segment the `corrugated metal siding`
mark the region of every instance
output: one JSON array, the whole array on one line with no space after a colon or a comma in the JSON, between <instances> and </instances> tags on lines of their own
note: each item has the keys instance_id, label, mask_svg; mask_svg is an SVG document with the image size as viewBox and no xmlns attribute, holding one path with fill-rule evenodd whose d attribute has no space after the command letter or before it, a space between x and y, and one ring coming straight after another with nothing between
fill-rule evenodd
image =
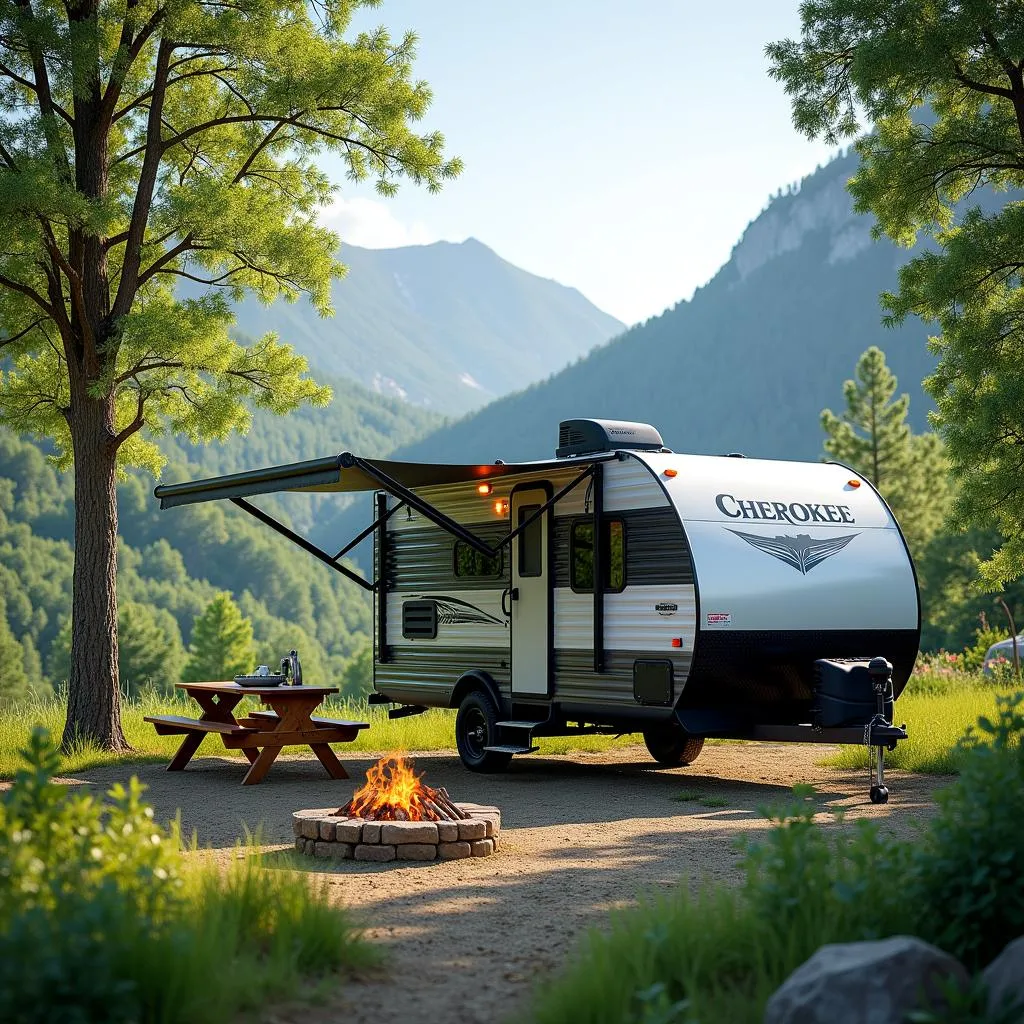
<instances>
[{"instance_id":1,"label":"corrugated metal siding","mask_svg":"<svg viewBox=\"0 0 1024 1024\"><path fill-rule=\"evenodd\" d=\"M633 694L633 662L638 659L663 658L673 663L673 699L677 699L688 675L691 657L689 652L668 653L654 655L648 650L607 650L605 656L606 672L599 674L593 672L593 655L590 651L556 649L555 653L554 698L564 706L574 703L594 703L626 707L640 707Z\"/></svg>"},{"instance_id":2,"label":"corrugated metal siding","mask_svg":"<svg viewBox=\"0 0 1024 1024\"><path fill-rule=\"evenodd\" d=\"M673 509L667 507L655 509L637 509L606 514L606 517L624 521L626 558L626 585L693 585L693 572L688 545L677 515ZM570 587L570 541L572 525L579 517L559 516L555 520L555 542L554 565L556 587Z\"/></svg>"},{"instance_id":3,"label":"corrugated metal siding","mask_svg":"<svg viewBox=\"0 0 1024 1024\"><path fill-rule=\"evenodd\" d=\"M604 650L641 650L661 656L680 649L672 647L672 638L683 638L683 651L692 652L696 633L695 592L692 586L628 587L620 594L605 594ZM569 589L561 588L554 591L554 646L558 649L593 649L593 594L576 594ZM677 605L674 612L658 611L657 605Z\"/></svg>"},{"instance_id":4,"label":"corrugated metal siding","mask_svg":"<svg viewBox=\"0 0 1024 1024\"><path fill-rule=\"evenodd\" d=\"M408 592L391 593L387 595L388 644L397 645L403 643L401 626L403 602L410 600L434 600L438 605L438 625L436 638L410 641L417 649L436 646L490 647L508 649L510 644L508 619L501 610L501 590L463 590L454 588L443 589L426 589Z\"/></svg>"},{"instance_id":5,"label":"corrugated metal siding","mask_svg":"<svg viewBox=\"0 0 1024 1024\"><path fill-rule=\"evenodd\" d=\"M509 557L504 552L502 577L486 579L456 576L454 572L454 548L457 538L437 527L429 525L420 529L400 531L389 534L388 575L388 591L408 592L441 587L447 588L457 587L461 590L491 590L508 586L509 572ZM466 524L474 534L491 546L498 544L508 533L508 524L504 522Z\"/></svg>"},{"instance_id":6,"label":"corrugated metal siding","mask_svg":"<svg viewBox=\"0 0 1024 1024\"><path fill-rule=\"evenodd\" d=\"M376 688L380 692L408 703L418 703L430 706L447 706L452 691L459 678L466 672L475 669L485 671L492 676L505 696L510 691L509 653L507 648L473 648L438 646L434 643L414 644L394 644L391 649L392 659L386 664L376 666Z\"/></svg>"}]
</instances>

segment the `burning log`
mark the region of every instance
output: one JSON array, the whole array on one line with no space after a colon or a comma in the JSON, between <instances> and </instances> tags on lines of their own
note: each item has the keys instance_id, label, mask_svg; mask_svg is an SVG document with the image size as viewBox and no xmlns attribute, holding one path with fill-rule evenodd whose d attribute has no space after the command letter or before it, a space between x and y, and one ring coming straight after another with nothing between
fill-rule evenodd
<instances>
[{"instance_id":1,"label":"burning log","mask_svg":"<svg viewBox=\"0 0 1024 1024\"><path fill-rule=\"evenodd\" d=\"M424 784L404 758L383 758L368 770L366 783L354 793L352 799L336 812L340 816L380 821L458 821L470 817L453 803L444 788L435 789Z\"/></svg>"}]
</instances>

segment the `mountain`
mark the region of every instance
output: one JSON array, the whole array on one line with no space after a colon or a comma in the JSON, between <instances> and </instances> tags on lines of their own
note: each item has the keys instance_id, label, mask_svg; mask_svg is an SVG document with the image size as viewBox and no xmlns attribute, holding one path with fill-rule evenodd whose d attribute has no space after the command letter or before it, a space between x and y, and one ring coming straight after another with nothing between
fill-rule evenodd
<instances>
[{"instance_id":1,"label":"mountain","mask_svg":"<svg viewBox=\"0 0 1024 1024\"><path fill-rule=\"evenodd\" d=\"M879 293L897 286L897 269L911 254L887 241L871 239L872 218L854 213L845 183L856 168L856 155L848 152L806 178L797 191L775 197L747 229L720 272L690 299L631 329L550 378L442 428L396 453L395 457L427 461L522 460L552 456L559 420L574 417L603 417L652 422L674 450L709 454L733 452L768 458L817 459L823 450L819 418L822 408L842 409L842 382L852 375L858 356L873 343L879 345L911 401L911 422L923 430L929 406L920 385L935 363L926 346L927 328L915 320L894 331L882 326Z\"/></svg>"},{"instance_id":2,"label":"mountain","mask_svg":"<svg viewBox=\"0 0 1024 1024\"><path fill-rule=\"evenodd\" d=\"M275 330L325 372L354 379L370 389L446 414L460 414L549 375L624 330L624 324L596 308L578 291L518 269L473 238L459 244L445 242L377 251L345 246L339 256L349 269L346 278L333 284L334 318L321 319L306 299L292 304L280 301L266 308L250 297L236 307L238 330L254 337Z\"/></svg>"}]
</instances>

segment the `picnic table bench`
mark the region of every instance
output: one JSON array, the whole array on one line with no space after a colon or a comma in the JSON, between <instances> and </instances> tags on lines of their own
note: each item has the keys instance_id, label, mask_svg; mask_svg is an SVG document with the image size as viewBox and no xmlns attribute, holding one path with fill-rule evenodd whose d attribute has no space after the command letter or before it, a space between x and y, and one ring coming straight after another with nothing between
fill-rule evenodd
<instances>
[{"instance_id":1,"label":"picnic table bench","mask_svg":"<svg viewBox=\"0 0 1024 1024\"><path fill-rule=\"evenodd\" d=\"M333 779L344 779L350 777L328 744L352 741L370 723L327 718L311 714L328 694L339 692L336 686L241 686L233 682L191 682L176 684L199 704L203 714L196 718L174 715L145 716L160 735L184 735L184 740L168 766L167 771L184 770L207 734L220 735L226 749L240 749L251 764L242 784L251 785L262 781L284 746L308 745ZM236 719L234 710L246 696L254 696L270 706L270 710L256 710Z\"/></svg>"}]
</instances>

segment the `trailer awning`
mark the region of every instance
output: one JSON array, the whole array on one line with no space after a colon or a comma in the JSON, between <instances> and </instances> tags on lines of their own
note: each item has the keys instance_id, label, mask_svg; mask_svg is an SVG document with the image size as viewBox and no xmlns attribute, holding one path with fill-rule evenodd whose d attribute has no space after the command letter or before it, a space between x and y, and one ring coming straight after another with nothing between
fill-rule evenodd
<instances>
[{"instance_id":1,"label":"trailer awning","mask_svg":"<svg viewBox=\"0 0 1024 1024\"><path fill-rule=\"evenodd\" d=\"M345 452L335 456L200 480L157 486L154 493L163 509L205 501L236 498L278 492L362 492L382 489L382 477L408 488L457 483L566 467L575 463L564 460L529 463L464 465L419 463L366 459ZM581 466L603 458L599 456L595 459L579 459Z\"/></svg>"},{"instance_id":2,"label":"trailer awning","mask_svg":"<svg viewBox=\"0 0 1024 1024\"><path fill-rule=\"evenodd\" d=\"M228 500L366 590L376 591L380 580L370 583L341 563L342 557L377 528L383 530L388 519L404 506L414 509L438 526L491 558L578 484L600 472L598 464L617 457L616 453L603 453L585 458L527 463L462 465L413 463L364 459L347 452L331 457L183 483L157 486L154 492L163 509L212 500ZM510 531L496 548L491 546L415 492L416 488L564 469L570 466L581 469L577 476L532 513L530 517ZM279 492L310 493L384 491L399 500L389 509L379 501L375 521L333 555L300 535L245 499L257 495Z\"/></svg>"}]
</instances>

